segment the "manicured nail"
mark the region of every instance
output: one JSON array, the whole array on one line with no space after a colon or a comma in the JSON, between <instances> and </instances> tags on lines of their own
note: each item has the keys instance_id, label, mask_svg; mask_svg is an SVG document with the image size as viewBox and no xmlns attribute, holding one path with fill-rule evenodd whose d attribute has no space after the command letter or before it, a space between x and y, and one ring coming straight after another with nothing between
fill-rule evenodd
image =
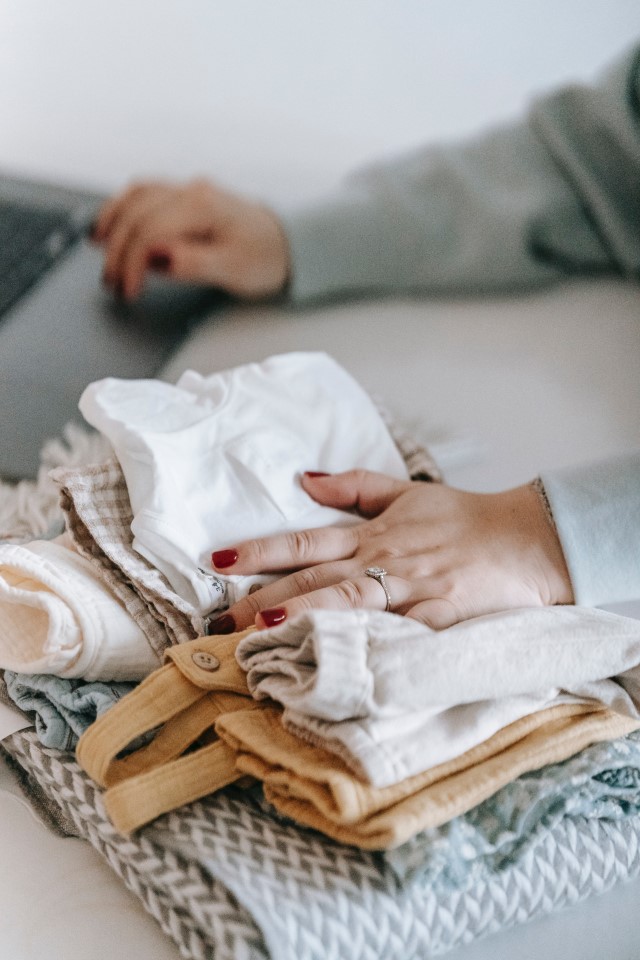
<instances>
[{"instance_id":1,"label":"manicured nail","mask_svg":"<svg viewBox=\"0 0 640 960\"><path fill-rule=\"evenodd\" d=\"M330 474L326 472L318 471L305 471L304 476L311 478L318 478L330 476Z\"/></svg>"},{"instance_id":2,"label":"manicured nail","mask_svg":"<svg viewBox=\"0 0 640 960\"><path fill-rule=\"evenodd\" d=\"M267 627L273 627L283 622L286 618L287 614L285 608L273 608L260 611L259 615Z\"/></svg>"},{"instance_id":3,"label":"manicured nail","mask_svg":"<svg viewBox=\"0 0 640 960\"><path fill-rule=\"evenodd\" d=\"M233 616L229 614L225 614L212 620L208 623L206 631L207 635L225 635L234 633L236 630L236 625Z\"/></svg>"},{"instance_id":4,"label":"manicured nail","mask_svg":"<svg viewBox=\"0 0 640 960\"><path fill-rule=\"evenodd\" d=\"M234 565L238 559L238 552L234 549L226 549L224 550L214 551L211 556L212 563L216 568L223 569Z\"/></svg>"},{"instance_id":5,"label":"manicured nail","mask_svg":"<svg viewBox=\"0 0 640 960\"><path fill-rule=\"evenodd\" d=\"M164 273L168 272L171 267L171 257L165 253L154 253L149 257L148 264L151 269L157 272Z\"/></svg>"}]
</instances>

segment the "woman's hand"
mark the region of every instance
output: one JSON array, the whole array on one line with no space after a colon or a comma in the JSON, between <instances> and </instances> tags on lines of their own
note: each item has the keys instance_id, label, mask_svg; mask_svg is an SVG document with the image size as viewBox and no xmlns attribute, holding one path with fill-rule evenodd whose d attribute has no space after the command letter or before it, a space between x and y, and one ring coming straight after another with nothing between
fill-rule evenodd
<instances>
[{"instance_id":1,"label":"woman's hand","mask_svg":"<svg viewBox=\"0 0 640 960\"><path fill-rule=\"evenodd\" d=\"M347 609L357 607L385 609L386 597L382 586L364 572L370 566L384 567L392 611L411 617L438 629L469 618L509 608L573 602L571 583L558 537L537 492L529 485L494 494L467 493L439 484L402 481L366 471L354 471L333 476L305 474L302 481L305 490L319 503L347 510L354 509L369 520L352 526L320 528L248 541L212 554L213 569L226 574L255 574L261 572L296 571L244 598L211 624L212 633L229 633L253 624L267 628L310 608Z\"/></svg>"},{"instance_id":2,"label":"woman's hand","mask_svg":"<svg viewBox=\"0 0 640 960\"><path fill-rule=\"evenodd\" d=\"M140 293L147 269L161 272L177 280L195 282L216 287L234 295L252 299L267 297L281 292L287 283L289 268L288 242L278 218L267 208L224 191L204 180L196 180L181 187L154 182L134 185L103 205L93 226L91 239L105 247L104 282L125 299L135 298Z\"/></svg>"}]
</instances>

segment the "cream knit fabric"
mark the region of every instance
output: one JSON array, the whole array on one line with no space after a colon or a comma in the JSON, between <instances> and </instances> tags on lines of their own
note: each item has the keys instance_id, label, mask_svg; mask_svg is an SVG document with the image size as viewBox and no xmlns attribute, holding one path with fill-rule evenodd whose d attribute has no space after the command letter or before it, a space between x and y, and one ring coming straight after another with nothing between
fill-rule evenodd
<instances>
[{"instance_id":1,"label":"cream knit fabric","mask_svg":"<svg viewBox=\"0 0 640 960\"><path fill-rule=\"evenodd\" d=\"M67 537L54 541L37 541L24 545L0 544L0 668L25 673L47 673L69 678L81 677L90 680L137 680L145 676L158 665L159 659L148 643L143 633L88 562L67 546Z\"/></svg>"}]
</instances>

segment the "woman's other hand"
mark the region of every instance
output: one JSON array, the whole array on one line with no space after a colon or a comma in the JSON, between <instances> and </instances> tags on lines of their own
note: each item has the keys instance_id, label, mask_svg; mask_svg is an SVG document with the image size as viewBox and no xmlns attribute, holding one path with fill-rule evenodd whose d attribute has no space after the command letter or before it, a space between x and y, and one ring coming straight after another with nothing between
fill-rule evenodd
<instances>
[{"instance_id":1,"label":"woman's other hand","mask_svg":"<svg viewBox=\"0 0 640 960\"><path fill-rule=\"evenodd\" d=\"M284 290L288 279L289 263L288 243L278 218L266 207L224 191L205 180L200 179L181 186L155 182L136 184L103 205L94 223L91 234L93 241L105 247L104 282L120 296L128 300L139 296L147 270L160 272L174 279L210 285L242 298L259 299L275 295Z\"/></svg>"},{"instance_id":2,"label":"woman's other hand","mask_svg":"<svg viewBox=\"0 0 640 960\"><path fill-rule=\"evenodd\" d=\"M412 617L438 630L459 621L508 608L573 602L572 587L559 540L537 491L530 484L496 494L469 493L438 484L402 481L366 471L354 471L331 476L304 474L303 489L320 504L359 512L367 521L347 527L328 527L252 540L213 553L213 569L226 574L250 574L285 571L287 575L239 601L210 625L213 633L227 633L256 623L259 627L272 626L310 608L348 609L356 607L386 609L385 589L364 571L373 566L385 568L391 611Z\"/></svg>"}]
</instances>

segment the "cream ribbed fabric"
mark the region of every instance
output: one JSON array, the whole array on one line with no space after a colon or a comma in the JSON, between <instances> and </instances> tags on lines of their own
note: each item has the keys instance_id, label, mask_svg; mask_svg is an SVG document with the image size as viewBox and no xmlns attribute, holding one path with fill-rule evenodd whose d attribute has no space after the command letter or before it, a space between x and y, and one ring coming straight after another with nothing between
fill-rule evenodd
<instances>
[{"instance_id":1,"label":"cream ribbed fabric","mask_svg":"<svg viewBox=\"0 0 640 960\"><path fill-rule=\"evenodd\" d=\"M601 611L568 606L513 610L468 620L437 632L411 619L377 611L311 611L273 629L250 633L238 644L237 657L246 674L249 688L257 699L269 697L284 705L283 724L292 732L339 755L360 776L377 787L385 787L460 755L520 718L557 705L593 701L636 720L640 714L640 622Z\"/></svg>"},{"instance_id":2,"label":"cream ribbed fabric","mask_svg":"<svg viewBox=\"0 0 640 960\"><path fill-rule=\"evenodd\" d=\"M96 573L91 564L61 542L35 541L26 545L0 544L0 668L26 673L47 673L69 678L80 677L90 680L138 680L158 666L159 660L142 632Z\"/></svg>"}]
</instances>

